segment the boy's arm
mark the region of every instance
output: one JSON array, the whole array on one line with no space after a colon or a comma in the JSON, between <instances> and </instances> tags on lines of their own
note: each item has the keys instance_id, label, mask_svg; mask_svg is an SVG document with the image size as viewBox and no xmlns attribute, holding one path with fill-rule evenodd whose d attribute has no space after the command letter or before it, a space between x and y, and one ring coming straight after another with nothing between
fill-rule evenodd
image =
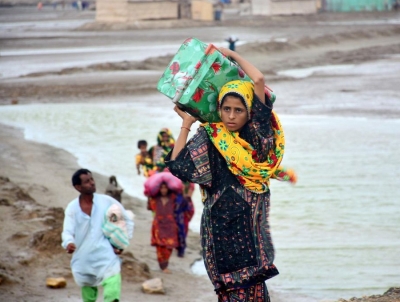
<instances>
[{"instance_id":1,"label":"boy's arm","mask_svg":"<svg viewBox=\"0 0 400 302\"><path fill-rule=\"evenodd\" d=\"M140 175L141 158L141 154L137 154L135 158L136 160L136 166L138 175Z\"/></svg>"}]
</instances>

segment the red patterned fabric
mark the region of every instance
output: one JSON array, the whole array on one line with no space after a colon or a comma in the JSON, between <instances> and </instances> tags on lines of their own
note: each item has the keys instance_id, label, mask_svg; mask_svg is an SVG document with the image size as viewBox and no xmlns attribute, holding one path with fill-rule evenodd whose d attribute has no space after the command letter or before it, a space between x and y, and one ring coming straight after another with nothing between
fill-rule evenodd
<instances>
[{"instance_id":1,"label":"red patterned fabric","mask_svg":"<svg viewBox=\"0 0 400 302\"><path fill-rule=\"evenodd\" d=\"M169 263L169 259L172 253L172 250L173 249L162 246L158 246L156 247L157 251L157 259L159 263L160 268L163 270L167 268Z\"/></svg>"},{"instance_id":2,"label":"red patterned fabric","mask_svg":"<svg viewBox=\"0 0 400 302\"><path fill-rule=\"evenodd\" d=\"M149 199L149 203L148 208L155 213L152 226L151 241L151 246L163 246L172 249L178 247L178 227L176 222L174 213L175 209L175 202L176 194L169 194L169 200L164 206L162 203L160 197L153 198Z\"/></svg>"}]
</instances>

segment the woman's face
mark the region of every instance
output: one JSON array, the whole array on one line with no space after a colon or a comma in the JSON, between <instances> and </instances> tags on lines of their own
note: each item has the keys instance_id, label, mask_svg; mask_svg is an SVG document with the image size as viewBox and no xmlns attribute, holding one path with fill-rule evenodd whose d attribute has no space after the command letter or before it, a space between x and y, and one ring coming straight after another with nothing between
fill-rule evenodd
<instances>
[{"instance_id":1,"label":"woman's face","mask_svg":"<svg viewBox=\"0 0 400 302\"><path fill-rule=\"evenodd\" d=\"M224 124L228 130L232 132L234 131L238 131L247 123L248 117L247 111L242 101L239 97L229 95L225 97L221 109L221 119Z\"/></svg>"},{"instance_id":2,"label":"woman's face","mask_svg":"<svg viewBox=\"0 0 400 302\"><path fill-rule=\"evenodd\" d=\"M170 137L169 134L164 132L164 134L163 132L161 136L162 138L162 142L166 143L164 144L169 144Z\"/></svg>"},{"instance_id":3,"label":"woman's face","mask_svg":"<svg viewBox=\"0 0 400 302\"><path fill-rule=\"evenodd\" d=\"M161 196L165 196L168 195L168 188L166 184L162 184L160 187L160 192Z\"/></svg>"}]
</instances>

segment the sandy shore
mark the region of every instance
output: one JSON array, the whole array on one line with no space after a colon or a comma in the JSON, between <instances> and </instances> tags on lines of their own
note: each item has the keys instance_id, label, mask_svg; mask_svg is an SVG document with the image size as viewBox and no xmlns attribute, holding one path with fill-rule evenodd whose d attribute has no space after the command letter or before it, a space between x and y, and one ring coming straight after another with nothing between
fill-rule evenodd
<instances>
[{"instance_id":1,"label":"sandy shore","mask_svg":"<svg viewBox=\"0 0 400 302\"><path fill-rule=\"evenodd\" d=\"M74 157L65 151L45 145L24 140L20 130L2 126L0 130L2 156L0 157L1 175L9 178L12 183L18 184L22 191L33 198L40 205L34 206L30 205L34 210L21 209L18 200L30 200L25 196L13 199L10 189L11 184L1 184L1 200L9 200L12 206L7 206L2 202L0 214L2 219L0 241L5 248L1 249L0 256L1 296L9 301L79 301L79 290L74 283L70 273L68 262L71 257L59 249L51 251L50 246L43 251L29 244L36 233L46 229L38 215L28 214L29 218L16 225L20 211L40 213L46 211L39 206L65 208L66 204L77 195L70 183L70 177L75 170L79 168ZM174 274L166 276L159 272L154 249L149 245L151 222L151 216L143 203L124 194L123 199L124 205L135 213L135 233L130 248L126 251L132 253L136 259L147 264L150 270L149 275L132 274L124 271L124 277L123 294L124 300L147 301L160 301L160 296L150 296L142 294L140 288L141 281L151 277L160 277L164 279L164 285L167 293L166 297L172 301L208 301L213 298L212 288L208 280L204 277L198 277L190 273L190 266L195 260L200 259L199 235L191 233L188 239L188 249L184 259L173 256L169 265ZM68 281L68 288L57 290L57 298L54 298L55 290L45 288L45 279L52 276L57 277L64 276ZM104 190L108 181L106 176L95 174L99 193ZM183 284L196 284L195 289L190 289ZM131 275L135 275L135 283L129 282Z\"/></svg>"},{"instance_id":2,"label":"sandy shore","mask_svg":"<svg viewBox=\"0 0 400 302\"><path fill-rule=\"evenodd\" d=\"M0 176L7 177L10 182L4 180L1 186L0 197L0 244L4 247L0 251L0 297L6 301L79 301L79 290L71 277L68 263L70 258L58 245L55 236L52 245L46 248L39 244L40 233L49 229L59 230L59 221L56 210L48 214L48 207L64 208L77 194L70 184L70 176L79 167L74 156L65 151L41 144L24 140L22 131L0 124ZM255 31L263 31L262 26L270 26L291 37L287 43L258 41L238 47L238 51L250 59L265 73L268 83L283 83L296 81L279 75L280 70L330 64L355 63L381 59L385 55L400 54L399 26L389 24L378 26L353 26L351 30L345 26L317 26L324 16L305 18L297 16L290 21L289 17L262 22L258 20L242 20L241 25ZM116 100L121 96L132 95L137 96L155 92L155 84L171 57L165 56L138 62L103 63L32 74L27 76L0 80L0 104L5 105L14 102L21 104L32 103L79 102L101 102L103 96L114 96ZM151 215L145 208L144 203L125 194L122 203L136 214L134 237L125 257L123 293L123 301L215 301L213 290L207 277L192 275L190 265L200 258L199 234L189 234L187 254L184 259L173 256L169 265L174 274L166 276L159 271L154 248L150 246ZM163 277L166 292L165 296L143 294L140 289L141 282L152 277ZM45 287L45 278L54 276L65 276L69 285L64 289L53 290ZM276 104L282 112L294 114L298 112L298 104L283 101ZM95 174L99 193L103 192L108 181L107 176ZM2 37L5 45L11 49L19 47L22 40ZM399 109L369 114L382 114L399 118ZM272 302L290 301L285 297L272 292ZM336 19L330 15L328 19L333 22L351 20L341 15ZM233 29L236 24L226 20L222 27ZM386 15L375 15L378 20L396 17L392 14ZM35 43L58 43L36 37ZM357 18L371 20L371 15L358 15ZM111 43L114 38L104 34L104 39ZM315 113L302 107L302 114ZM205 29L198 27L193 30L199 33ZM84 35L76 39L83 41L88 38ZM399 87L391 87L393 91L399 93ZM53 217L54 222L48 222L47 216ZM328 114L344 114L329 110ZM304 100L308 105L316 100ZM139 269L132 273L132 265ZM369 300L374 301L400 301L396 300ZM363 116L369 112L359 112Z\"/></svg>"}]
</instances>

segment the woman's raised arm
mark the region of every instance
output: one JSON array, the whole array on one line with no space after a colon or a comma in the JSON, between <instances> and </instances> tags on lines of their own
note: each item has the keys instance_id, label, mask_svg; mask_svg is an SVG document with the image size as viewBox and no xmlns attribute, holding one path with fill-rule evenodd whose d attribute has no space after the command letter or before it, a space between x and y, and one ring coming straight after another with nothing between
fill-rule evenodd
<instances>
[{"instance_id":1,"label":"woman's raised arm","mask_svg":"<svg viewBox=\"0 0 400 302\"><path fill-rule=\"evenodd\" d=\"M226 56L231 58L236 61L246 74L250 77L254 84L254 92L263 104L265 104L265 82L264 75L251 63L242 57L236 52L226 48L222 47L218 50Z\"/></svg>"},{"instance_id":2,"label":"woman's raised arm","mask_svg":"<svg viewBox=\"0 0 400 302\"><path fill-rule=\"evenodd\" d=\"M177 107L175 105L174 109L177 113L182 119L182 124L179 135L175 143L171 156L171 160L175 160L175 159L183 148L185 147L187 140L189 132L191 129L192 124L196 122L197 120L195 117L191 116Z\"/></svg>"}]
</instances>

